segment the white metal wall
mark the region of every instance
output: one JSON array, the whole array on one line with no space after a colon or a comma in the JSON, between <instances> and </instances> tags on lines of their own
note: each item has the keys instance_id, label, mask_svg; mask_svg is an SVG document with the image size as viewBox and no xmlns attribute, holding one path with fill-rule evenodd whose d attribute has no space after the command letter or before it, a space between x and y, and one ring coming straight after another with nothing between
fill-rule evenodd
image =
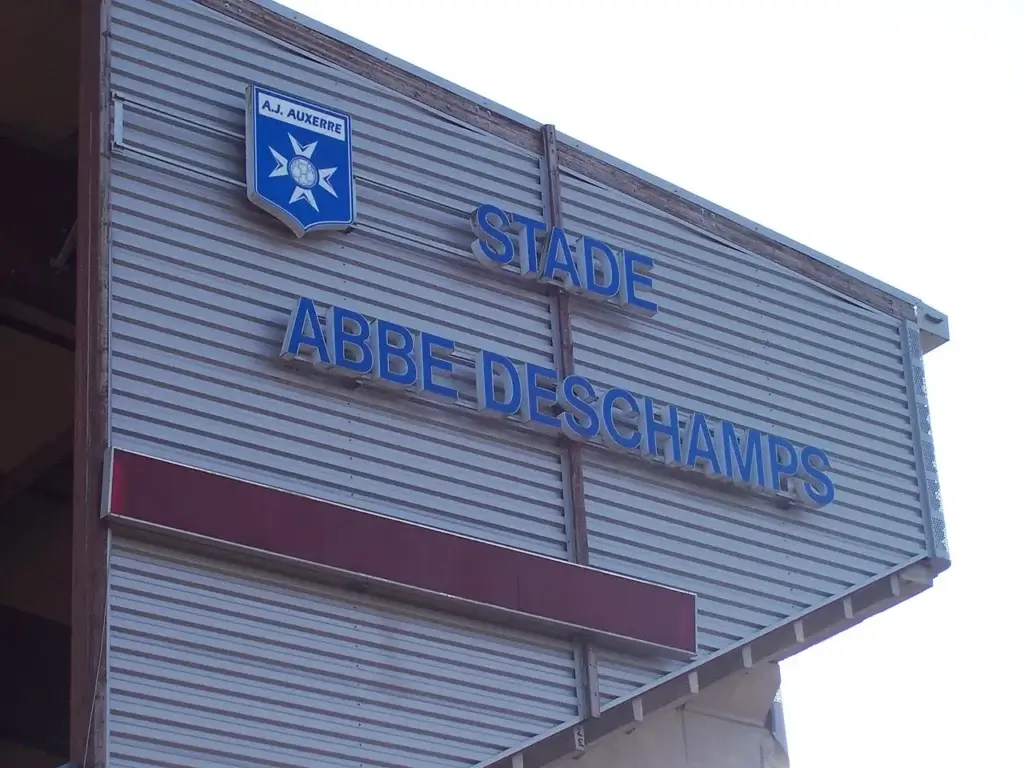
<instances>
[{"instance_id":1,"label":"white metal wall","mask_svg":"<svg viewBox=\"0 0 1024 768\"><path fill-rule=\"evenodd\" d=\"M773 501L745 493L706 489L685 481L678 472L588 446L584 453L590 556L594 565L688 590L698 594L698 642L701 655L727 647L927 551L927 540L923 524L899 321L855 303L764 259L718 243L642 203L563 172L563 207L567 229L590 233L655 257L656 316L643 318L578 301L572 308L577 371L601 386L621 385L640 395L817 446L828 453L837 490L835 502L820 510L780 509ZM602 653L601 692L605 701L652 680L675 665Z\"/></svg>"},{"instance_id":2,"label":"white metal wall","mask_svg":"<svg viewBox=\"0 0 1024 768\"><path fill-rule=\"evenodd\" d=\"M337 67L329 66L186 0L113 0L110 41L118 131L111 178L111 415L112 445L550 555L566 557L567 539L559 450L550 438L402 394L341 389L336 381L286 369L275 362L289 312L296 294L444 334L468 352L483 346L522 361L552 364L551 308L540 290L478 268L469 254L468 212L484 200L541 217L540 158L452 120ZM700 654L723 649L928 551L899 323L757 256L723 245L620 193L563 172L562 203L567 230L643 251L655 258L658 314L649 320L581 300L572 305L577 370L603 388L612 385L824 448L832 459L837 499L822 511L785 510L755 495L698 488L673 471L589 446L583 451L591 564L697 593ZM244 200L244 88L251 80L346 110L353 118L359 223L353 233L293 239L287 230ZM600 690L607 703L679 665L600 651ZM468 376L463 391L467 404L475 397Z\"/></svg>"},{"instance_id":3,"label":"white metal wall","mask_svg":"<svg viewBox=\"0 0 1024 768\"><path fill-rule=\"evenodd\" d=\"M256 570L115 537L111 559L109 624L110 768L253 766L469 766L577 716L573 655L567 644L391 603Z\"/></svg>"},{"instance_id":4,"label":"white metal wall","mask_svg":"<svg viewBox=\"0 0 1024 768\"><path fill-rule=\"evenodd\" d=\"M469 352L483 346L522 361L552 364L550 305L541 293L479 268L470 254L469 210L485 199L541 216L539 157L456 123L340 68L324 65L187 0L114 0L111 23L112 83L122 132L112 160L111 418L114 446L195 464L207 469L556 556L567 556L560 456L552 440L400 394L349 392L332 380L286 370L275 362L289 313L298 294L447 336ZM352 234L295 239L283 226L244 200L244 90L250 80L349 111L353 119L359 224ZM466 402L473 403L472 379L464 381Z\"/></svg>"}]
</instances>

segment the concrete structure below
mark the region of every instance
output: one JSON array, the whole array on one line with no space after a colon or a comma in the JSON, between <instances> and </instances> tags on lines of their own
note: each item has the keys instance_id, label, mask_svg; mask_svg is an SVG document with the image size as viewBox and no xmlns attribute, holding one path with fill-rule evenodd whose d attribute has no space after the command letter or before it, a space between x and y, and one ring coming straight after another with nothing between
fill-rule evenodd
<instances>
[{"instance_id":1,"label":"concrete structure below","mask_svg":"<svg viewBox=\"0 0 1024 768\"><path fill-rule=\"evenodd\" d=\"M704 768L788 768L788 758L783 747L764 724L779 689L780 675L777 663L765 663L715 684L679 708L663 710L641 719L634 728L599 741L580 754L565 758L554 764L555 768Z\"/></svg>"}]
</instances>

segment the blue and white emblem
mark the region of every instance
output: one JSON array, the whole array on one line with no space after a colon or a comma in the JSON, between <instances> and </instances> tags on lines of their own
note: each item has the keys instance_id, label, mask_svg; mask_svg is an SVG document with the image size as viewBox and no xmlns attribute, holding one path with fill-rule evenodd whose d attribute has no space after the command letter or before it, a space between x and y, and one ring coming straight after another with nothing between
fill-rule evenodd
<instances>
[{"instance_id":1,"label":"blue and white emblem","mask_svg":"<svg viewBox=\"0 0 1024 768\"><path fill-rule=\"evenodd\" d=\"M252 84L248 89L246 135L247 165L247 194L250 201L282 221L299 237L313 230L350 229L355 221L355 193L351 146L351 120L346 114Z\"/></svg>"}]
</instances>

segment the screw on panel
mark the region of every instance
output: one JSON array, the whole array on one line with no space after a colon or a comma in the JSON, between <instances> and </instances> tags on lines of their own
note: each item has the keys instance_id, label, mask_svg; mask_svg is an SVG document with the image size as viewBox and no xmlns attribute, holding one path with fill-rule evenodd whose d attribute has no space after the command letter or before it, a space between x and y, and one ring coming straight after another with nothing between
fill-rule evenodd
<instances>
[{"instance_id":1,"label":"screw on panel","mask_svg":"<svg viewBox=\"0 0 1024 768\"><path fill-rule=\"evenodd\" d=\"M584 729L582 725L574 726L573 734L574 749L579 752L585 751L586 747L586 742Z\"/></svg>"},{"instance_id":2,"label":"screw on panel","mask_svg":"<svg viewBox=\"0 0 1024 768\"><path fill-rule=\"evenodd\" d=\"M643 710L643 703L641 698L637 698L632 701L632 709L633 719L638 722L643 720L644 713Z\"/></svg>"},{"instance_id":3,"label":"screw on panel","mask_svg":"<svg viewBox=\"0 0 1024 768\"><path fill-rule=\"evenodd\" d=\"M699 691L699 676L697 671L689 673L687 677L690 693L696 695Z\"/></svg>"},{"instance_id":4,"label":"screw on panel","mask_svg":"<svg viewBox=\"0 0 1024 768\"><path fill-rule=\"evenodd\" d=\"M892 574L889 579L890 583L890 589L893 597L900 597L901 593L901 589L900 582L899 578L897 574Z\"/></svg>"}]
</instances>

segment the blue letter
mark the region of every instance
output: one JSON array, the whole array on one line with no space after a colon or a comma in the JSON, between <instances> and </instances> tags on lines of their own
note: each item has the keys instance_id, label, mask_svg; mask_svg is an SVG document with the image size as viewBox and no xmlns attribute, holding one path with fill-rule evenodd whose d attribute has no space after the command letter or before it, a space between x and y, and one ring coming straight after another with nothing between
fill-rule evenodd
<instances>
[{"instance_id":1,"label":"blue letter","mask_svg":"<svg viewBox=\"0 0 1024 768\"><path fill-rule=\"evenodd\" d=\"M786 439L772 435L768 435L769 466L772 484L772 488L779 493L784 493L788 491L788 483L784 482L787 477L795 476L798 472L798 456L794 445Z\"/></svg>"},{"instance_id":2,"label":"blue letter","mask_svg":"<svg viewBox=\"0 0 1024 768\"><path fill-rule=\"evenodd\" d=\"M560 429L561 424L558 418L542 410L541 401L552 403L557 403L557 396L554 390L558 379L556 371L533 363L526 363L524 377L524 395L521 407L521 416L524 423L536 425L543 428ZM553 389L548 389L542 386L542 379L544 384L550 385Z\"/></svg>"},{"instance_id":3,"label":"blue letter","mask_svg":"<svg viewBox=\"0 0 1024 768\"><path fill-rule=\"evenodd\" d=\"M521 383L516 369L512 361L507 357L484 350L480 350L477 356L476 385L477 389L477 409L487 415L509 416L519 412L522 400ZM497 387L500 384L504 397L503 401L497 399ZM495 372L495 364L499 370Z\"/></svg>"},{"instance_id":4,"label":"blue letter","mask_svg":"<svg viewBox=\"0 0 1024 768\"><path fill-rule=\"evenodd\" d=\"M762 448L762 436L759 431L747 428L742 442L732 422L724 421L722 423L725 474L738 484L750 487L758 486L765 487L765 478Z\"/></svg>"},{"instance_id":5,"label":"blue letter","mask_svg":"<svg viewBox=\"0 0 1024 768\"><path fill-rule=\"evenodd\" d=\"M453 363L450 357L456 346L453 341L421 331L417 351L417 365L418 371L417 390L440 399L458 402L458 390L438 383L433 379L433 371L437 370L452 374L454 369ZM440 348L441 352L435 352L435 348Z\"/></svg>"},{"instance_id":6,"label":"blue letter","mask_svg":"<svg viewBox=\"0 0 1024 768\"><path fill-rule=\"evenodd\" d=\"M403 326L385 321L378 320L373 323L373 329L377 349L372 372L374 378L393 385L405 387L415 385L417 378L417 371L414 359L414 339L412 333ZM399 369L395 371L392 365L393 360L400 363Z\"/></svg>"},{"instance_id":7,"label":"blue letter","mask_svg":"<svg viewBox=\"0 0 1024 768\"><path fill-rule=\"evenodd\" d=\"M311 355L313 364L318 367L327 367L331 365L330 354L313 300L300 296L291 314L280 353L281 357L287 359L305 359Z\"/></svg>"},{"instance_id":8,"label":"blue letter","mask_svg":"<svg viewBox=\"0 0 1024 768\"><path fill-rule=\"evenodd\" d=\"M511 228L518 233L518 251L520 272L525 277L537 277L539 273L539 260L537 246L537 237L547 229L544 222L533 219L518 213L513 213L511 219Z\"/></svg>"},{"instance_id":9,"label":"blue letter","mask_svg":"<svg viewBox=\"0 0 1024 768\"><path fill-rule=\"evenodd\" d=\"M629 392L621 388L611 388L601 398L601 436L610 447L631 451L640 447L642 439L640 428L634 427L631 433L621 433L615 423L615 403L620 400L626 403L630 415L626 420L633 421L637 420L640 414L639 404L634 396Z\"/></svg>"},{"instance_id":10,"label":"blue letter","mask_svg":"<svg viewBox=\"0 0 1024 768\"><path fill-rule=\"evenodd\" d=\"M662 458L662 453L659 447L659 443L663 442L667 445L664 454L664 464L671 466L681 464L681 455L678 410L674 405L659 410L668 414L659 420L654 401L649 398L644 398L644 417L641 423L641 432L643 436L642 452L645 456L657 459Z\"/></svg>"},{"instance_id":11,"label":"blue letter","mask_svg":"<svg viewBox=\"0 0 1024 768\"><path fill-rule=\"evenodd\" d=\"M559 227L553 227L548 235L542 280L546 282L558 282L569 291L578 291L581 287L580 279L564 230ZM568 277L568 280L555 278L556 271Z\"/></svg>"},{"instance_id":12,"label":"blue letter","mask_svg":"<svg viewBox=\"0 0 1024 768\"><path fill-rule=\"evenodd\" d=\"M623 277L620 289L619 303L635 309L645 314L652 315L658 311L658 307L655 302L639 297L636 293L637 286L644 286L649 289L653 289L653 280L649 273L654 270L654 261L649 257L629 251L624 251L622 255L622 273Z\"/></svg>"},{"instance_id":13,"label":"blue letter","mask_svg":"<svg viewBox=\"0 0 1024 768\"><path fill-rule=\"evenodd\" d=\"M557 389L557 401L563 410L560 416L562 430L569 438L585 441L596 437L600 430L600 426L597 412L591 404L596 398L596 393L590 381L581 375L570 375L560 382ZM585 421L581 422L579 416L584 416Z\"/></svg>"},{"instance_id":14,"label":"blue letter","mask_svg":"<svg viewBox=\"0 0 1024 768\"><path fill-rule=\"evenodd\" d=\"M619 293L620 287L619 265L616 256L608 245L594 238L583 236L577 243L577 252L582 258L586 290L600 297L614 297ZM598 282L598 271L602 274L606 282Z\"/></svg>"},{"instance_id":15,"label":"blue letter","mask_svg":"<svg viewBox=\"0 0 1024 768\"><path fill-rule=\"evenodd\" d=\"M686 464L709 475L721 475L721 466L715 448L715 443L705 416L698 412L694 412L690 418L686 428L685 437L687 445L687 453ZM703 441L704 447L700 447Z\"/></svg>"},{"instance_id":16,"label":"blue letter","mask_svg":"<svg viewBox=\"0 0 1024 768\"><path fill-rule=\"evenodd\" d=\"M502 229L511 226L507 214L495 205L484 204L474 210L471 217L471 228L478 239L471 244L471 251L483 265L498 267L511 263L514 257L514 248L512 240Z\"/></svg>"},{"instance_id":17,"label":"blue letter","mask_svg":"<svg viewBox=\"0 0 1024 768\"><path fill-rule=\"evenodd\" d=\"M832 502L835 497L835 486L824 470L831 469L828 458L824 451L814 447L806 446L801 453L801 465L800 476L807 480L798 488L798 492L804 502L809 506L822 507Z\"/></svg>"},{"instance_id":18,"label":"blue letter","mask_svg":"<svg viewBox=\"0 0 1024 768\"><path fill-rule=\"evenodd\" d=\"M363 376L370 374L373 369L373 352L370 346L371 327L369 321L359 313L339 307L332 307L328 316L326 337L335 369L340 373L348 375Z\"/></svg>"}]
</instances>

